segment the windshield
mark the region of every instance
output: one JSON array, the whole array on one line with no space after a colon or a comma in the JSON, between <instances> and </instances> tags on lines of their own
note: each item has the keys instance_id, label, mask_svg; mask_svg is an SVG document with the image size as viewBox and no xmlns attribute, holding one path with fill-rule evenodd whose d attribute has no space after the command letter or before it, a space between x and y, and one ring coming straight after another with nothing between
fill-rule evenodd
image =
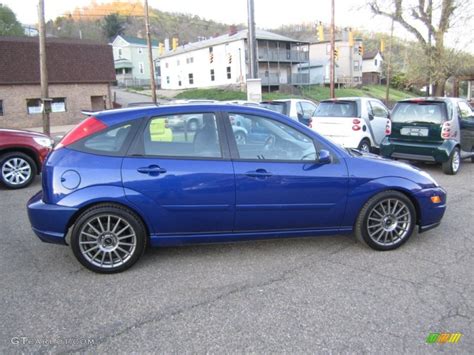
<instances>
[{"instance_id":1,"label":"windshield","mask_svg":"<svg viewBox=\"0 0 474 355\"><path fill-rule=\"evenodd\" d=\"M287 103L285 102L262 102L260 105L265 108L270 110L276 112L286 115L288 114L287 109Z\"/></svg>"},{"instance_id":2,"label":"windshield","mask_svg":"<svg viewBox=\"0 0 474 355\"><path fill-rule=\"evenodd\" d=\"M447 115L446 106L445 102L424 101L422 102L401 102L397 104L393 111L391 118L392 122L401 123L430 123L441 124L445 120Z\"/></svg>"},{"instance_id":3,"label":"windshield","mask_svg":"<svg viewBox=\"0 0 474 355\"><path fill-rule=\"evenodd\" d=\"M354 101L322 101L319 105L314 113L314 117L358 117L357 103Z\"/></svg>"}]
</instances>

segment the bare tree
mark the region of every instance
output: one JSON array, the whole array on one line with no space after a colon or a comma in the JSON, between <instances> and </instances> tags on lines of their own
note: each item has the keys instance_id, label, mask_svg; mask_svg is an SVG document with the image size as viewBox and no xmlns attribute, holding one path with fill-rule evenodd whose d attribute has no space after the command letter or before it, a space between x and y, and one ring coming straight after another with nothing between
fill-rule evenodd
<instances>
[{"instance_id":1,"label":"bare tree","mask_svg":"<svg viewBox=\"0 0 474 355\"><path fill-rule=\"evenodd\" d=\"M434 85L434 94L437 96L443 96L446 81L450 74L449 70L445 64L448 58L453 52L445 48L445 35L452 27L458 13L463 11L468 4L470 0L422 0L412 1L394 0L387 0L382 4L383 0L369 0L369 4L374 14L384 16L392 19L416 37L427 59L426 65L428 74ZM426 36L420 29L422 28L426 29Z\"/></svg>"}]
</instances>

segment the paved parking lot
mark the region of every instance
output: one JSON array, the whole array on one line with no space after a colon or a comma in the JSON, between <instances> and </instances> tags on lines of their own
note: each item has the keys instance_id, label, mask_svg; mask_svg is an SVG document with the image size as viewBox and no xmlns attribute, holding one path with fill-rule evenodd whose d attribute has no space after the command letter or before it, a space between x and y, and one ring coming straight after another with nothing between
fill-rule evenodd
<instances>
[{"instance_id":1,"label":"paved parking lot","mask_svg":"<svg viewBox=\"0 0 474 355\"><path fill-rule=\"evenodd\" d=\"M94 274L81 267L68 247L41 243L30 230L25 208L26 200L41 187L39 178L31 188L20 191L0 190L0 239L0 315L0 353L48 351L59 352L211 352L330 352L413 353L443 351L467 353L474 349L473 330L474 291L473 276L474 164L465 163L457 176L444 176L440 168L422 165L448 190L448 209L441 227L415 236L400 249L390 252L376 252L356 243L353 238L340 236L266 241L150 250L133 268L124 273L110 276ZM425 340L430 332L461 332L463 336L458 344L426 344Z\"/></svg>"}]
</instances>

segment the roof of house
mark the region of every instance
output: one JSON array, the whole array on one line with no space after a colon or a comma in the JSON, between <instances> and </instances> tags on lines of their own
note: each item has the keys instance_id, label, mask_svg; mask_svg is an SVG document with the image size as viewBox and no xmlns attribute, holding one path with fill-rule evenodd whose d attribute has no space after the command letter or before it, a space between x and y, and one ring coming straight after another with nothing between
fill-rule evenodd
<instances>
[{"instance_id":1,"label":"roof of house","mask_svg":"<svg viewBox=\"0 0 474 355\"><path fill-rule=\"evenodd\" d=\"M46 49L48 76L49 83L109 83L116 80L112 50L111 46L94 42L74 39L52 38L46 38ZM15 84L40 84L39 42L38 37L0 37L0 85Z\"/></svg>"},{"instance_id":2,"label":"roof of house","mask_svg":"<svg viewBox=\"0 0 474 355\"><path fill-rule=\"evenodd\" d=\"M379 53L378 49L373 51L368 51L364 52L363 56L363 60L367 60L374 59Z\"/></svg>"},{"instance_id":3,"label":"roof of house","mask_svg":"<svg viewBox=\"0 0 474 355\"><path fill-rule=\"evenodd\" d=\"M184 53L195 50L213 46L226 43L232 42L248 38L248 30L246 29L237 32L233 35L227 34L205 40L186 44L178 47L176 50L166 53L161 56L162 58L169 57L179 54ZM277 41L307 44L307 42L297 40L278 34L263 30L257 29L256 32L256 40L262 40Z\"/></svg>"},{"instance_id":4,"label":"roof of house","mask_svg":"<svg viewBox=\"0 0 474 355\"><path fill-rule=\"evenodd\" d=\"M134 37L130 36L119 35L115 38L120 37L128 43L143 46L147 46L147 40L143 38ZM160 43L156 40L152 40L152 46L156 46L156 48L159 44Z\"/></svg>"}]
</instances>

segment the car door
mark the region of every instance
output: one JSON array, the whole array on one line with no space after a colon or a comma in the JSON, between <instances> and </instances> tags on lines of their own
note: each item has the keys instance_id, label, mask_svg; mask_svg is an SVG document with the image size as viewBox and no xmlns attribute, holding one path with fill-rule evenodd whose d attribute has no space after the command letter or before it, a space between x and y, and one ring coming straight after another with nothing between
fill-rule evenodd
<instances>
[{"instance_id":1,"label":"car door","mask_svg":"<svg viewBox=\"0 0 474 355\"><path fill-rule=\"evenodd\" d=\"M229 140L236 179L236 204L234 232L257 231L262 232L267 231L303 229L333 229L339 227L344 213L348 181L347 170L344 162L339 160L336 154L332 151L333 161L329 164L320 164L315 161L318 151L324 147L314 140L310 136L287 123L278 120L274 117L261 114L239 114L266 128L270 133L265 143L237 143L233 140ZM228 120L228 132L232 132Z\"/></svg>"},{"instance_id":2,"label":"car door","mask_svg":"<svg viewBox=\"0 0 474 355\"><path fill-rule=\"evenodd\" d=\"M461 142L461 147L463 151L469 152L474 151L474 113L468 103L464 101L458 101L458 114L460 122Z\"/></svg>"},{"instance_id":3,"label":"car door","mask_svg":"<svg viewBox=\"0 0 474 355\"><path fill-rule=\"evenodd\" d=\"M387 122L389 116L389 112L387 108L380 102L376 100L368 100L368 118L369 128L372 137L374 141L375 145L379 146L386 134L385 134Z\"/></svg>"},{"instance_id":4,"label":"car door","mask_svg":"<svg viewBox=\"0 0 474 355\"><path fill-rule=\"evenodd\" d=\"M211 112L190 112L183 115L175 115L171 114L149 118L137 136L129 154L123 161L122 170L122 178L127 198L136 205L144 208L154 221L154 234L219 233L232 231L234 215L235 195L234 173L225 137L218 118L219 114ZM196 131L190 132L184 129L188 113L199 118L203 124ZM167 132L162 132L167 120L184 120L174 128L166 128ZM160 127L160 132L156 132L156 127Z\"/></svg>"}]
</instances>

